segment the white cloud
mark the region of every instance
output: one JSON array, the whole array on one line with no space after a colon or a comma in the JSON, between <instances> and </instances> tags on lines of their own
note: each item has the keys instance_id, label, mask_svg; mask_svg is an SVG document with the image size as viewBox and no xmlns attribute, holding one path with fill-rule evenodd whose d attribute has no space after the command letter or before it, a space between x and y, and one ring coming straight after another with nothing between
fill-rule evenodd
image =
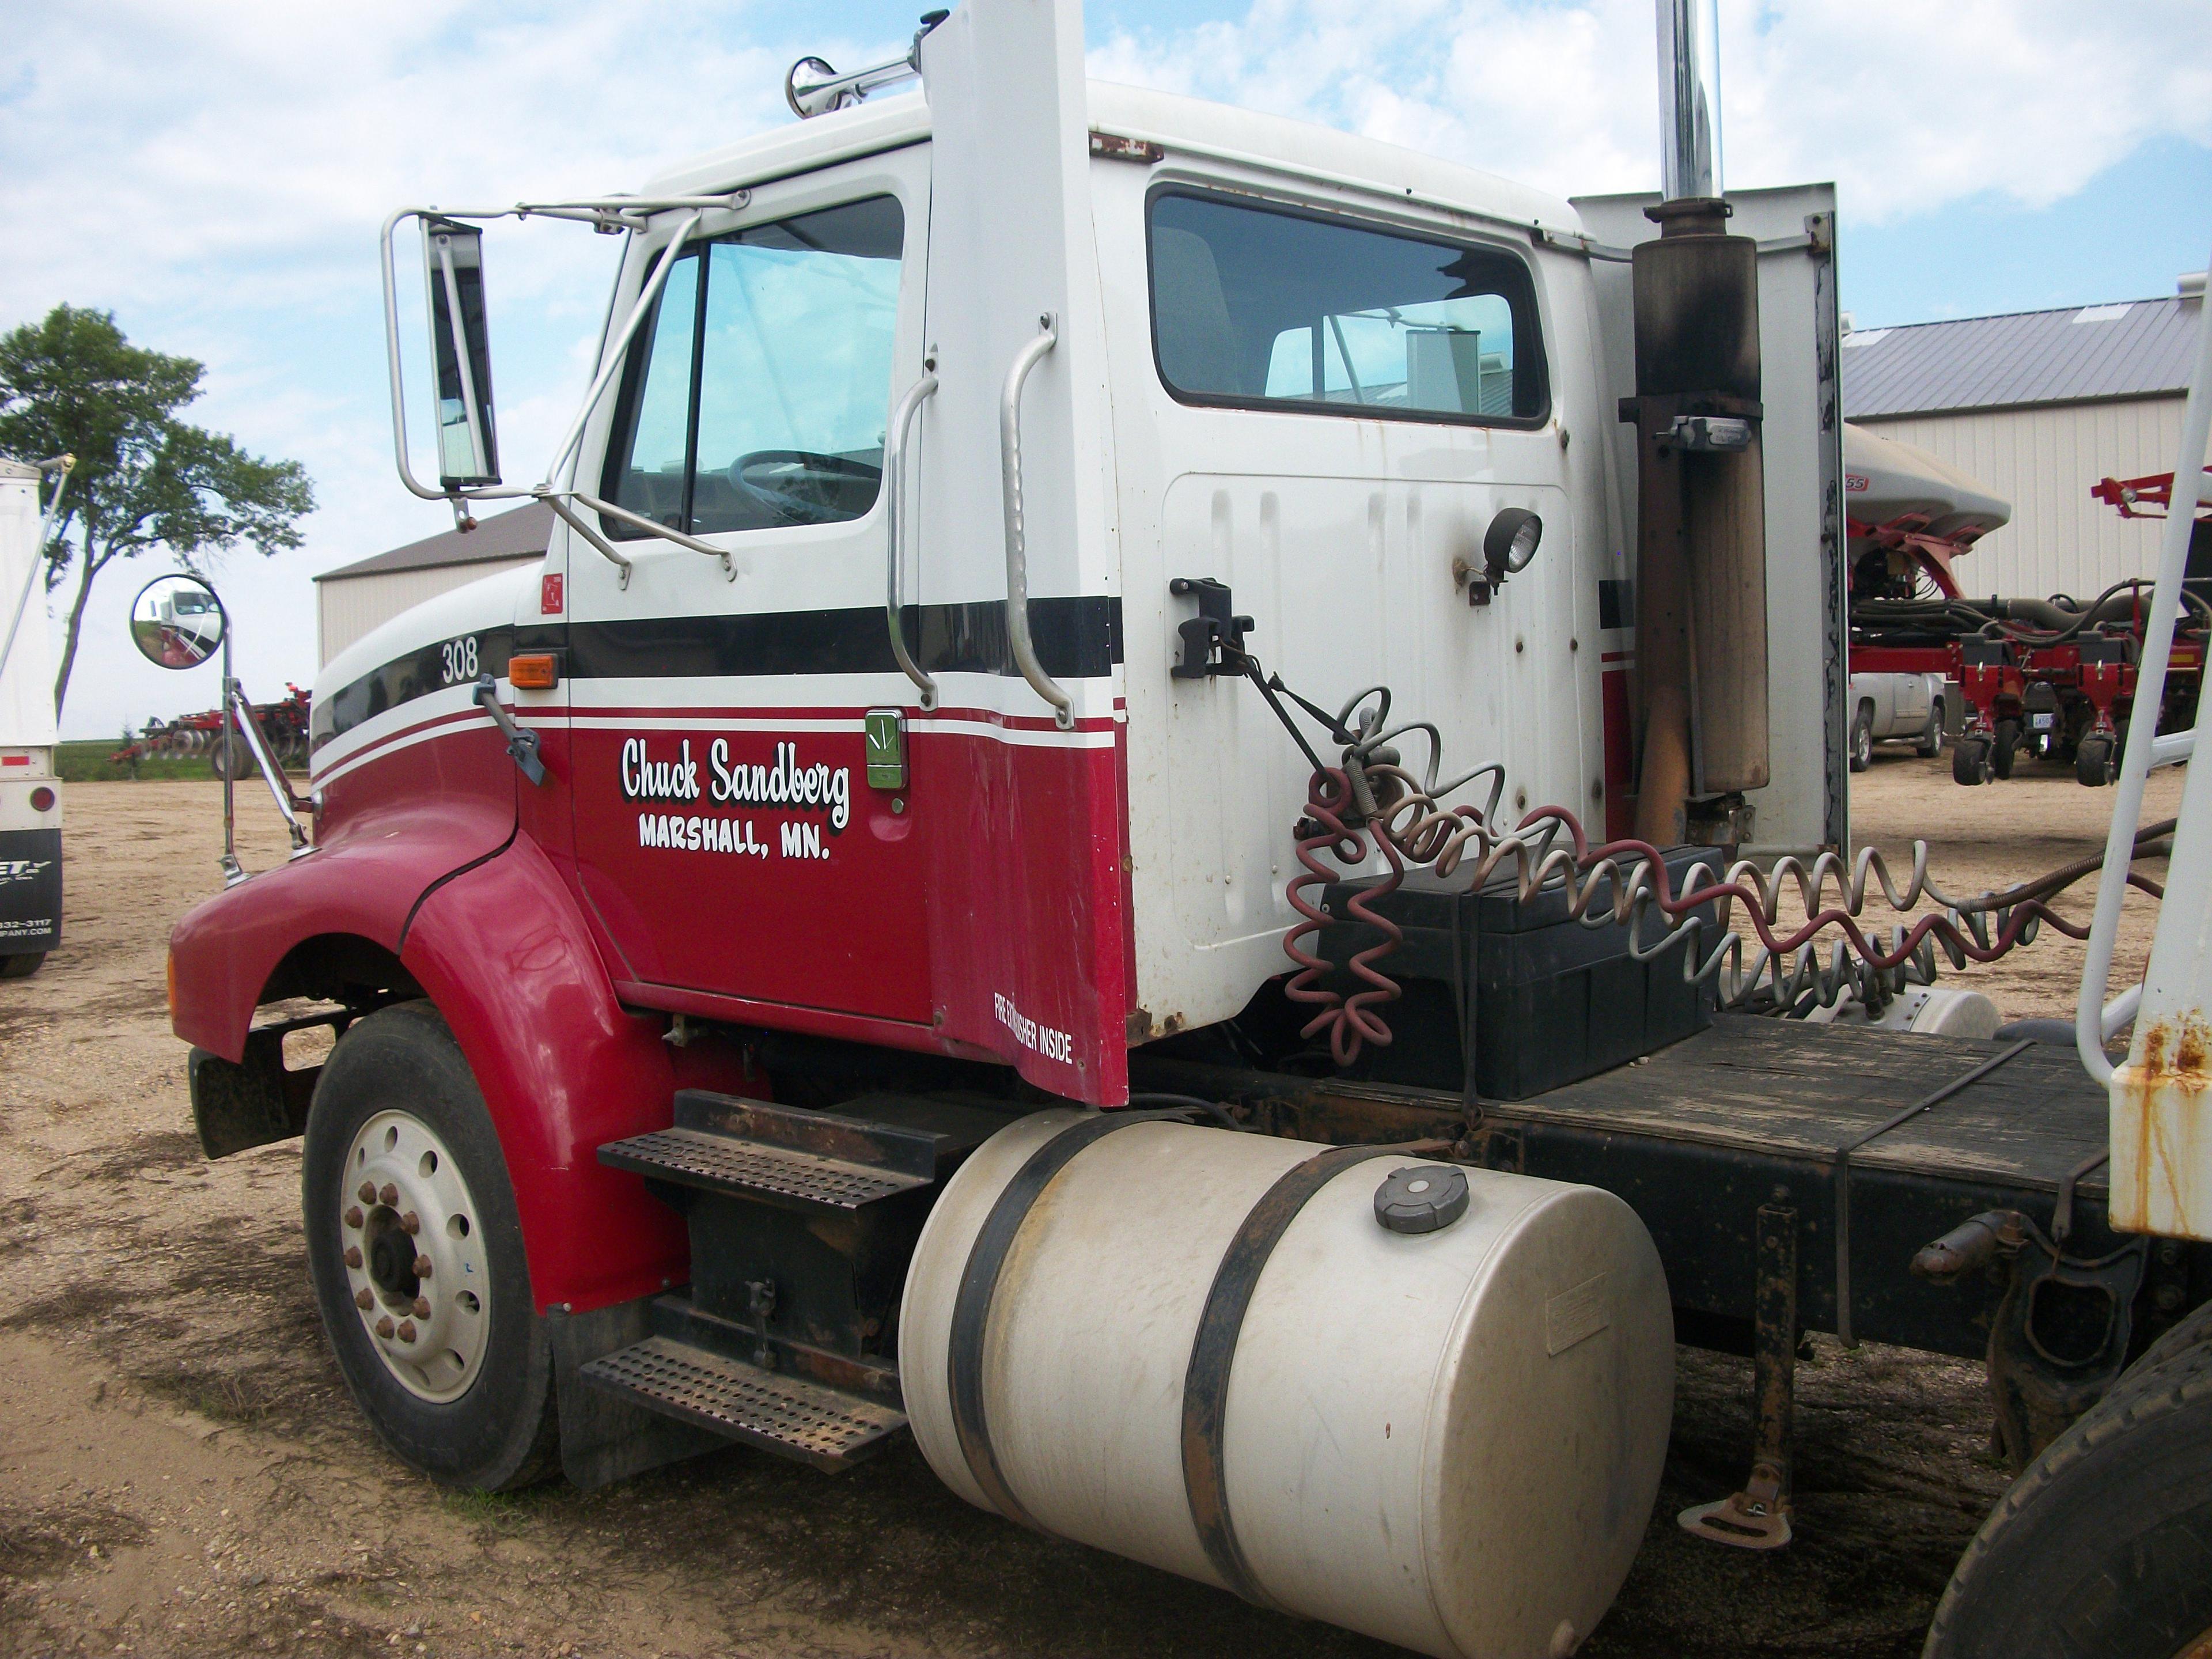
<instances>
[{"instance_id":1,"label":"white cloud","mask_svg":"<svg viewBox=\"0 0 2212 1659\"><path fill-rule=\"evenodd\" d=\"M2212 143L2212 35L2201 0L2134 0L2124 6L2081 6L2070 0L1722 0L1722 63L1726 177L1736 187L1833 179L1847 216L1881 223L1985 191L2038 209L2069 195L2149 139L2169 135ZM1259 0L1243 21L1167 33L1120 33L1091 54L1092 73L1320 121L1444 155L1565 195L1656 186L1658 151L1653 5L1647 0L1533 6L1516 0L1436 0L1352 9L1303 0Z\"/></svg>"}]
</instances>

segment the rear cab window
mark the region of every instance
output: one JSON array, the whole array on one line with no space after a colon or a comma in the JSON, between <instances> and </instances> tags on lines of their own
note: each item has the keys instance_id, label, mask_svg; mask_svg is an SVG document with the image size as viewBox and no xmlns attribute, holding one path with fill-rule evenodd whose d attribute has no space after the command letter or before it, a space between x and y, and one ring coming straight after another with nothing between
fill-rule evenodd
<instances>
[{"instance_id":1,"label":"rear cab window","mask_svg":"<svg viewBox=\"0 0 2212 1659\"><path fill-rule=\"evenodd\" d=\"M1179 187L1162 187L1149 198L1147 217L1154 352L1162 382L1180 402L1232 407L1498 426L1535 427L1549 416L1549 397L1533 284L1525 262L1510 252Z\"/></svg>"}]
</instances>

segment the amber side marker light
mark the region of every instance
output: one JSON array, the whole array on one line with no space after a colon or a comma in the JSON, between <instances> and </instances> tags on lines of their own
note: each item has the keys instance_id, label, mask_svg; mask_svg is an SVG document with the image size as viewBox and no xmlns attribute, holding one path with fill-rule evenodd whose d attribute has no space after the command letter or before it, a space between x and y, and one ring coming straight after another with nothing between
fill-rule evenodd
<instances>
[{"instance_id":1,"label":"amber side marker light","mask_svg":"<svg viewBox=\"0 0 2212 1659\"><path fill-rule=\"evenodd\" d=\"M549 653L512 656L508 665L508 679L516 690L550 690L557 686L559 677L556 658Z\"/></svg>"}]
</instances>

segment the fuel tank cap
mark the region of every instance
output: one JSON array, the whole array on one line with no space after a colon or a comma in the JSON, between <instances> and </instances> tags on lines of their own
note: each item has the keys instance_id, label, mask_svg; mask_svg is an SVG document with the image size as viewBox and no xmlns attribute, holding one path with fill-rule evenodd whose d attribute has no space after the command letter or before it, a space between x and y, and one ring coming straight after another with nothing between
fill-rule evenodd
<instances>
[{"instance_id":1,"label":"fuel tank cap","mask_svg":"<svg viewBox=\"0 0 2212 1659\"><path fill-rule=\"evenodd\" d=\"M1466 1177L1459 1168L1439 1164L1417 1164L1395 1170L1377 1187L1374 1201L1376 1221L1387 1230L1401 1234L1421 1234L1439 1231L1459 1218L1467 1211L1470 1193Z\"/></svg>"}]
</instances>

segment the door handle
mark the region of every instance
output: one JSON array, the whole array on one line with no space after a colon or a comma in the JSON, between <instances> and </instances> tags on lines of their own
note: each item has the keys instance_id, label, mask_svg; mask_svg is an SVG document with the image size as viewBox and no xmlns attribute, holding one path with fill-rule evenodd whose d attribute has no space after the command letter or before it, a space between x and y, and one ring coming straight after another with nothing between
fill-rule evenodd
<instances>
[{"instance_id":1,"label":"door handle","mask_svg":"<svg viewBox=\"0 0 2212 1659\"><path fill-rule=\"evenodd\" d=\"M1009 369L1001 398L1000 426L1007 581L1006 620L1015 661L1027 683L1055 709L1055 724L1064 731L1074 726L1071 696L1047 673L1037 656L1030 629L1022 483L1020 399L1024 384L1034 366L1056 345L1055 319L1051 313L1040 315L1040 332L1018 351Z\"/></svg>"},{"instance_id":2,"label":"door handle","mask_svg":"<svg viewBox=\"0 0 2212 1659\"><path fill-rule=\"evenodd\" d=\"M902 528L901 508L907 439L913 418L922 402L934 393L939 383L933 372L935 358L927 359L924 374L903 396L892 417L886 437L883 483L886 493L887 565L886 611L890 644L898 665L920 690L920 708L930 711L938 706L939 692L935 681L913 658L903 636L902 616Z\"/></svg>"}]
</instances>

